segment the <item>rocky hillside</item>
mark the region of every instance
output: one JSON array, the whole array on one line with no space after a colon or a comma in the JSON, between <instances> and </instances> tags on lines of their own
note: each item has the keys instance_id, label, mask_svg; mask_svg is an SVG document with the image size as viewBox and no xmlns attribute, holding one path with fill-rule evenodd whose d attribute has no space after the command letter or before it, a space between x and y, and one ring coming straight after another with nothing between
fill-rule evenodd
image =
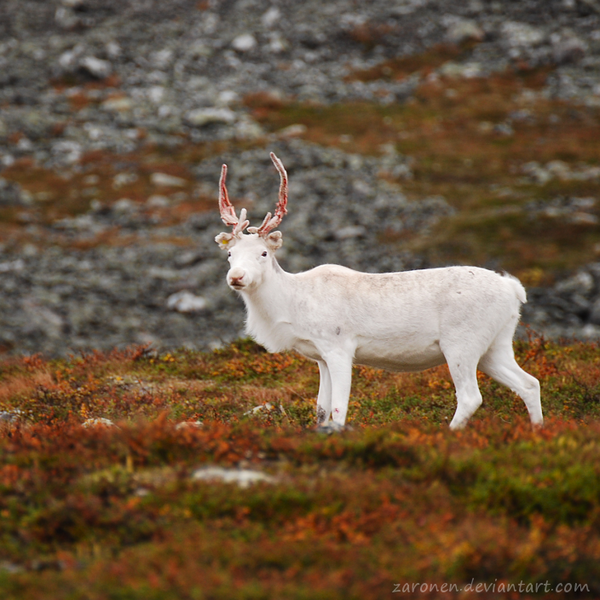
<instances>
[{"instance_id":1,"label":"rocky hillside","mask_svg":"<svg viewBox=\"0 0 600 600\"><path fill-rule=\"evenodd\" d=\"M212 348L239 336L243 327L242 305L224 283L226 264L213 239L222 228L216 210L216 186L222 161L229 163L229 194L257 221L274 205L279 181L267 154L275 150L290 173L290 213L283 224L282 264L292 272L330 261L369 271L395 270L470 261L516 272L531 289L523 320L547 335L600 339L600 164L594 139L600 107L600 3L595 0L470 1L426 0L303 2L252 0L6 0L0 4L0 352L43 352L53 355L146 342L160 348ZM434 253L426 244L460 225L474 206L462 201L464 189L438 184L460 175L424 155L417 140L432 139L432 153L443 146L433 135L444 127L445 110L460 111L474 88L487 82L505 96L511 109L488 107L465 140L484 138L488 148L529 147L518 140L527 127L556 127L562 144L507 160L477 188L494 199L484 208L497 224L510 215L540 235L540 251L521 252L512 264L504 255L537 242L527 230L516 241L501 229L497 254L456 253L447 240ZM480 150L472 148L461 159L464 186L474 179ZM526 83L512 91L510 78L516 73ZM456 137L470 132L459 122ZM446 104L433 110L431 97ZM375 115L372 123L360 111Z\"/></svg>"}]
</instances>

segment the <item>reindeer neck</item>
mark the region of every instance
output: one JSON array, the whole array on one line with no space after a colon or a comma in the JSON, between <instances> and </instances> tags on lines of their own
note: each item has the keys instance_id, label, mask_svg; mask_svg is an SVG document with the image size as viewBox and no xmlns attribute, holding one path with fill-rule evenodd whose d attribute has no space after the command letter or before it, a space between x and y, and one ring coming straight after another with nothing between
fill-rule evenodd
<instances>
[{"instance_id":1,"label":"reindeer neck","mask_svg":"<svg viewBox=\"0 0 600 600\"><path fill-rule=\"evenodd\" d=\"M287 301L292 291L290 288L290 284L295 275L285 272L280 266L274 257L273 259L273 268L267 271L265 278L257 288L249 291L242 292L242 296L248 309L253 308L269 314L275 312L281 312L281 308L287 306Z\"/></svg>"},{"instance_id":2,"label":"reindeer neck","mask_svg":"<svg viewBox=\"0 0 600 600\"><path fill-rule=\"evenodd\" d=\"M293 283L295 276L284 271L274 259L274 267L268 274L259 287L253 290L241 292L247 311L246 331L260 343L272 351L284 350L287 345L281 340L277 331L279 326L291 322L290 309L293 303L294 287Z\"/></svg>"}]
</instances>

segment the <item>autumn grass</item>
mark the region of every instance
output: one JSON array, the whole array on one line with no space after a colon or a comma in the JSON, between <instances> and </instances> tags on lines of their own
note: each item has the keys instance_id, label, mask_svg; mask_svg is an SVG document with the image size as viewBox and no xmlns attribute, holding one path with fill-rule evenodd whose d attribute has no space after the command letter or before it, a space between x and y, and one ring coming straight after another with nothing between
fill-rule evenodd
<instances>
[{"instance_id":1,"label":"autumn grass","mask_svg":"<svg viewBox=\"0 0 600 600\"><path fill-rule=\"evenodd\" d=\"M382 598L399 582L539 582L588 584L590 598L600 590L599 500L600 496L600 348L591 344L555 344L534 337L516 344L518 361L541 380L547 427L532 432L520 399L482 375L479 380L485 402L464 432L450 432L447 425L455 407L451 383L445 367L416 374L391 374L364 367L356 368L349 417L352 430L331 437L313 432L318 375L313 364L294 354L271 355L247 340L208 354L185 351L160 354L143 347L108 354L92 353L51 362L39 356L4 361L0 367L0 409L22 412L19 426L5 426L0 437L0 586L3 598L25 600L29 598ZM253 469L272 475L274 482L246 487L193 480L192 473L203 465ZM119 427L81 427L88 418L111 418ZM203 421L203 427L176 428L181 421Z\"/></svg>"}]
</instances>

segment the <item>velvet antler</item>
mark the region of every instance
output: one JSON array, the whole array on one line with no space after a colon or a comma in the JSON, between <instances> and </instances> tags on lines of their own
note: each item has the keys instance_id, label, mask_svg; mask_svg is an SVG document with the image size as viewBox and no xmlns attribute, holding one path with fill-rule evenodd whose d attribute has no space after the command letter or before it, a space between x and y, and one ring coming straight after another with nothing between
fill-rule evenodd
<instances>
[{"instance_id":1,"label":"velvet antler","mask_svg":"<svg viewBox=\"0 0 600 600\"><path fill-rule=\"evenodd\" d=\"M264 238L268 237L272 230L278 227L287 211L288 178L281 160L271 151L270 156L280 175L280 181L279 196L274 215L268 212L260 227L249 227L249 222L246 218L247 213L246 209L241 209L239 219L229 199L226 187L227 165L223 164L219 185L219 206L221 218L226 225L233 227L232 233L220 233L215 240L224 247L234 238L238 236L247 228L249 233L255 233Z\"/></svg>"},{"instance_id":2,"label":"velvet antler","mask_svg":"<svg viewBox=\"0 0 600 600\"><path fill-rule=\"evenodd\" d=\"M234 208L230 202L226 186L227 165L223 164L219 185L219 207L222 220L227 225L233 227L232 235L235 236L239 235L249 225L249 221L246 218L246 209L241 210L239 220L237 216Z\"/></svg>"},{"instance_id":3,"label":"velvet antler","mask_svg":"<svg viewBox=\"0 0 600 600\"><path fill-rule=\"evenodd\" d=\"M280 176L280 184L278 200L275 211L274 216L269 212L265 217L260 227L249 227L248 230L251 233L258 233L261 237L265 237L274 229L278 227L287 211L288 180L286 171L280 159L271 151L270 156Z\"/></svg>"}]
</instances>

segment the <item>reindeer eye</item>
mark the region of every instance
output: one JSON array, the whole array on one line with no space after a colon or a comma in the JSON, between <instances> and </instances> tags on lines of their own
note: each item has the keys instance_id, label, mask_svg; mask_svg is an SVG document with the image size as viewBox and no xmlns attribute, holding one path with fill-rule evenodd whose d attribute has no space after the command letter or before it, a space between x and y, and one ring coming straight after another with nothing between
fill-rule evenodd
<instances>
[{"instance_id":1,"label":"reindeer eye","mask_svg":"<svg viewBox=\"0 0 600 600\"><path fill-rule=\"evenodd\" d=\"M268 254L267 251L265 251L262 253L262 257L267 257Z\"/></svg>"}]
</instances>

